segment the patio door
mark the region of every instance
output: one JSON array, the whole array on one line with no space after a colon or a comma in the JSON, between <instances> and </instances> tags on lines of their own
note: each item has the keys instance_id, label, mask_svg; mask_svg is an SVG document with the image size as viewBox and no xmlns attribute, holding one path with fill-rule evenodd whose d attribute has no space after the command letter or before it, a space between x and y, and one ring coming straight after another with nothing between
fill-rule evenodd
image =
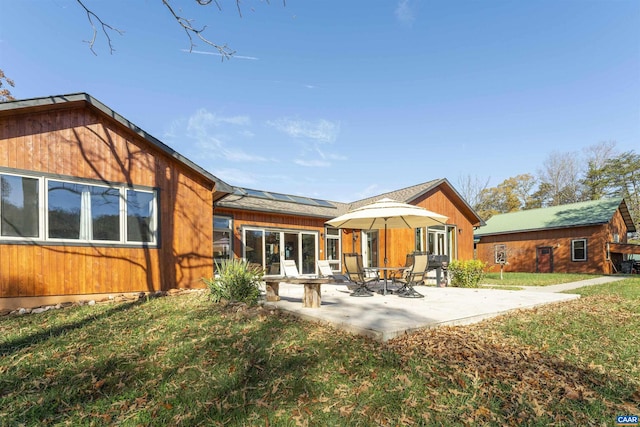
<instances>
[{"instance_id":1,"label":"patio door","mask_svg":"<svg viewBox=\"0 0 640 427\"><path fill-rule=\"evenodd\" d=\"M363 259L363 263L365 267L379 267L379 232L376 230L371 230L369 231L363 231L362 248Z\"/></svg>"}]
</instances>

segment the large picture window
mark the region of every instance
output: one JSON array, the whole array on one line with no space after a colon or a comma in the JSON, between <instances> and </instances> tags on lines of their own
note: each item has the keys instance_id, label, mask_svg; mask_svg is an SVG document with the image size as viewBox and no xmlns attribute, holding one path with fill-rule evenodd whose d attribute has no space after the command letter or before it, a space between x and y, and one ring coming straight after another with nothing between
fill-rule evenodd
<instances>
[{"instance_id":1,"label":"large picture window","mask_svg":"<svg viewBox=\"0 0 640 427\"><path fill-rule=\"evenodd\" d=\"M155 190L132 188L127 185L92 183L72 179L64 180L33 176L23 176L11 173L0 173L0 238L7 240L32 240L118 244L155 244L157 240L157 194Z\"/></svg>"}]
</instances>

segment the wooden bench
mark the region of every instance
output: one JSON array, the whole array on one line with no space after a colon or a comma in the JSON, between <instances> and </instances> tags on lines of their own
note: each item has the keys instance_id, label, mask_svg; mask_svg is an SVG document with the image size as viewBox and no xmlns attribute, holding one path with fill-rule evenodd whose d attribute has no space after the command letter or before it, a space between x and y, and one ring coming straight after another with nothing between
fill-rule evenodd
<instances>
[{"instance_id":1,"label":"wooden bench","mask_svg":"<svg viewBox=\"0 0 640 427\"><path fill-rule=\"evenodd\" d=\"M303 307L318 308L321 306L321 285L332 282L332 278L325 278L309 277L311 278L300 277L273 276L264 278L266 287L266 299L271 302L280 300L279 293L279 283L297 284L304 285Z\"/></svg>"}]
</instances>

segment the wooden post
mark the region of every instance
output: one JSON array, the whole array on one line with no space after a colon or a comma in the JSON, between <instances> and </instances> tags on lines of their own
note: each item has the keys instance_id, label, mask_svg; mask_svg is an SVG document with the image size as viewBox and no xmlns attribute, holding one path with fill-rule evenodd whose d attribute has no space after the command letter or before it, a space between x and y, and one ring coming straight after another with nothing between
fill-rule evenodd
<instances>
[{"instance_id":1,"label":"wooden post","mask_svg":"<svg viewBox=\"0 0 640 427\"><path fill-rule=\"evenodd\" d=\"M266 281L265 283L266 287L266 300L269 301L280 301L279 292L279 282L270 281Z\"/></svg>"},{"instance_id":2,"label":"wooden post","mask_svg":"<svg viewBox=\"0 0 640 427\"><path fill-rule=\"evenodd\" d=\"M315 308L319 308L321 305L321 283L305 283L304 286L305 289L304 294L303 307Z\"/></svg>"}]
</instances>

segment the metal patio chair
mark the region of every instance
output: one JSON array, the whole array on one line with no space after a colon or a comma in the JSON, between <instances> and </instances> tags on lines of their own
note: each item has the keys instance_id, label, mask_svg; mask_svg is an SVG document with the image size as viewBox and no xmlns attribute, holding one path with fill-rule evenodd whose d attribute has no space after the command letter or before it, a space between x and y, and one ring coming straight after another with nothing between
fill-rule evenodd
<instances>
[{"instance_id":1,"label":"metal patio chair","mask_svg":"<svg viewBox=\"0 0 640 427\"><path fill-rule=\"evenodd\" d=\"M366 284L380 281L377 275L373 277L368 277L363 268L362 255L355 253L344 253L344 263L346 272L348 279L356 285L356 287L350 295L358 297L363 296L373 296L373 291Z\"/></svg>"},{"instance_id":2,"label":"metal patio chair","mask_svg":"<svg viewBox=\"0 0 640 427\"><path fill-rule=\"evenodd\" d=\"M414 286L422 283L426 280L426 276L428 269L428 252L416 252L412 254L412 262L411 269L406 271L404 275L395 281L403 284L396 292L400 297L411 298L421 298L425 296L415 290Z\"/></svg>"}]
</instances>

